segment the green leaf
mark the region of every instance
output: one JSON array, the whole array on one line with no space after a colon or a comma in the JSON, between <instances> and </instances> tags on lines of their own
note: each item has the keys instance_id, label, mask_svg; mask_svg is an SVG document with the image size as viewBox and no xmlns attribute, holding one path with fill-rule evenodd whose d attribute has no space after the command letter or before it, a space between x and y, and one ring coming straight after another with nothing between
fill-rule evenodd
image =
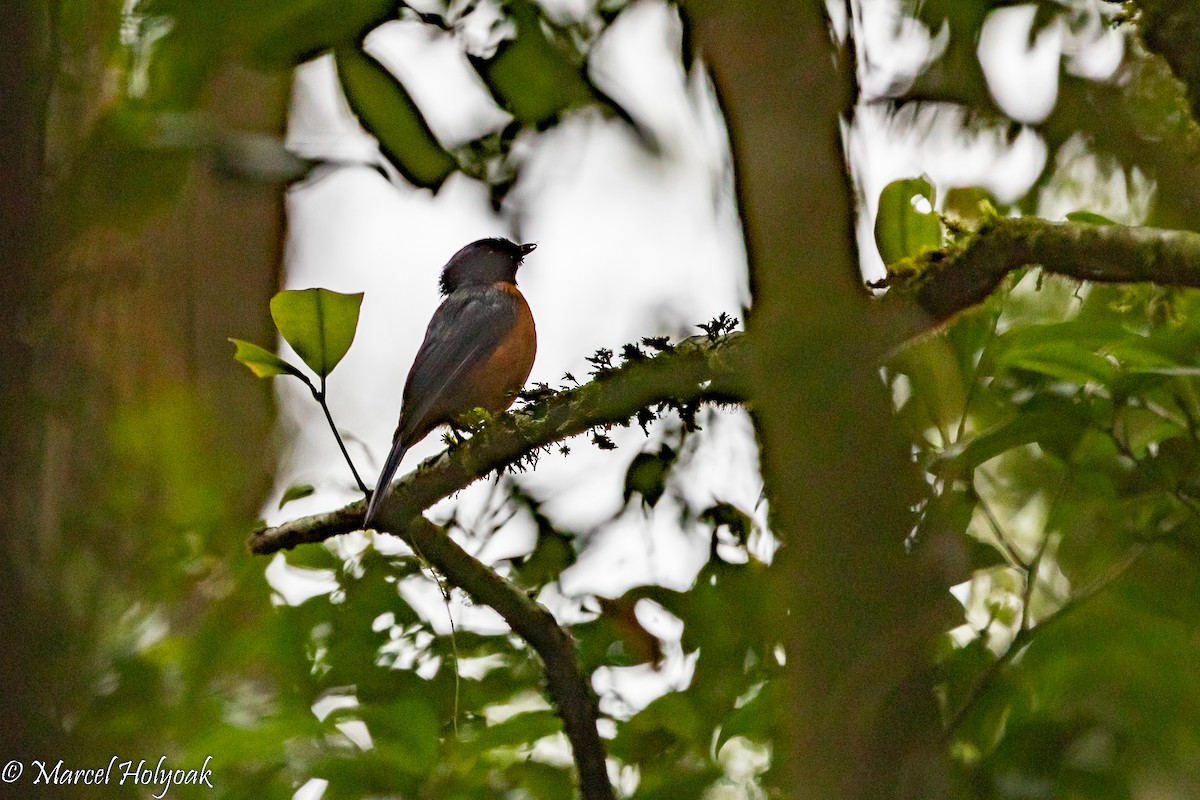
<instances>
[{"instance_id":1,"label":"green leaf","mask_svg":"<svg viewBox=\"0 0 1200 800\"><path fill-rule=\"evenodd\" d=\"M940 336L932 336L913 343L897 352L892 365L898 371L907 375L913 392L908 403L918 405L923 426L930 424L936 425L944 441L951 441L951 431L965 412L967 404L967 392L961 367L948 340Z\"/></svg>"},{"instance_id":2,"label":"green leaf","mask_svg":"<svg viewBox=\"0 0 1200 800\"><path fill-rule=\"evenodd\" d=\"M394 745L386 748L391 756L396 767L403 771L415 774L426 774L436 766L438 757L440 721L428 697L420 694L408 694L386 703L364 703L360 708L346 709L345 716L350 719L360 718L366 723L379 746Z\"/></svg>"},{"instance_id":3,"label":"green leaf","mask_svg":"<svg viewBox=\"0 0 1200 800\"><path fill-rule=\"evenodd\" d=\"M944 478L969 479L976 468L1004 452L1035 442L1045 444L1056 443L1056 450L1069 449L1083 434L1088 421L1083 414L1070 408L1067 403L1057 402L1046 408L1032 408L1022 410L1014 416L974 435L965 441L948 446L930 466L931 471Z\"/></svg>"},{"instance_id":4,"label":"green leaf","mask_svg":"<svg viewBox=\"0 0 1200 800\"><path fill-rule=\"evenodd\" d=\"M755 741L770 741L775 732L778 721L774 710L782 707L787 703L782 680L772 680L757 688L753 695L740 706L730 713L721 727L716 743L717 750L730 739L736 736L743 736Z\"/></svg>"},{"instance_id":5,"label":"green leaf","mask_svg":"<svg viewBox=\"0 0 1200 800\"><path fill-rule=\"evenodd\" d=\"M557 579L563 571L574 564L577 559L573 536L556 530L547 523L543 525L539 523L538 539L533 551L518 564L516 574L523 586L537 588Z\"/></svg>"},{"instance_id":6,"label":"green leaf","mask_svg":"<svg viewBox=\"0 0 1200 800\"><path fill-rule=\"evenodd\" d=\"M1043 374L1053 379L1070 383L1085 384L1094 382L1109 386L1118 373L1118 365L1105 355L1115 342L1129 339L1131 334L1119 325L1070 322L1017 327L997 337L992 353L994 357L992 363L997 371L1017 369Z\"/></svg>"},{"instance_id":7,"label":"green leaf","mask_svg":"<svg viewBox=\"0 0 1200 800\"><path fill-rule=\"evenodd\" d=\"M234 338L228 340L236 345L236 350L234 356L237 361L245 365L258 377L262 378L285 374L293 375L304 380L304 375L297 368L275 354L258 345L247 341Z\"/></svg>"},{"instance_id":8,"label":"green leaf","mask_svg":"<svg viewBox=\"0 0 1200 800\"><path fill-rule=\"evenodd\" d=\"M1090 211L1080 210L1066 214L1066 221L1097 225L1117 225L1118 223L1104 216Z\"/></svg>"},{"instance_id":9,"label":"green leaf","mask_svg":"<svg viewBox=\"0 0 1200 800\"><path fill-rule=\"evenodd\" d=\"M307 497L313 494L315 490L313 486L309 484L298 484L287 487L278 505L278 509L282 509L284 505L291 501Z\"/></svg>"},{"instance_id":10,"label":"green leaf","mask_svg":"<svg viewBox=\"0 0 1200 800\"><path fill-rule=\"evenodd\" d=\"M541 14L536 4L527 0L510 4L511 18L517 26L517 37L502 43L494 56L488 59L472 57L471 62L497 101L523 124L541 128L553 123L560 112L572 106L581 105L593 100L593 94L583 76L580 63L573 63L568 54L546 35Z\"/></svg>"},{"instance_id":11,"label":"green leaf","mask_svg":"<svg viewBox=\"0 0 1200 800\"><path fill-rule=\"evenodd\" d=\"M363 293L343 294L320 288L279 292L270 302L271 314L280 333L310 368L321 378L328 376L347 352L354 338Z\"/></svg>"},{"instance_id":12,"label":"green leaf","mask_svg":"<svg viewBox=\"0 0 1200 800\"><path fill-rule=\"evenodd\" d=\"M397 17L397 3L393 0L303 0L299 2L284 0L271 0L249 5L258 13L247 13L243 21L250 29L252 44L250 59L257 66L269 69L299 64L337 46L360 40L376 27Z\"/></svg>"},{"instance_id":13,"label":"green leaf","mask_svg":"<svg viewBox=\"0 0 1200 800\"><path fill-rule=\"evenodd\" d=\"M507 719L489 726L479 733L476 744L481 751L500 747L518 747L532 745L540 739L561 732L563 728L561 719L551 710L538 710L515 714Z\"/></svg>"},{"instance_id":14,"label":"green leaf","mask_svg":"<svg viewBox=\"0 0 1200 800\"><path fill-rule=\"evenodd\" d=\"M623 496L626 504L635 493L641 495L644 507L654 507L665 491L667 478L677 456L673 448L665 444L658 452L640 452L633 460L626 472Z\"/></svg>"},{"instance_id":15,"label":"green leaf","mask_svg":"<svg viewBox=\"0 0 1200 800\"><path fill-rule=\"evenodd\" d=\"M729 532L742 546L746 545L753 530L753 521L748 514L727 502L719 502L704 510L700 515L700 520L711 526L715 530L725 527Z\"/></svg>"},{"instance_id":16,"label":"green leaf","mask_svg":"<svg viewBox=\"0 0 1200 800\"><path fill-rule=\"evenodd\" d=\"M691 692L671 692L656 699L632 717L621 726L616 737L609 746L613 756L635 763L656 758L660 753L680 742L692 744L707 744L712 734L695 705L701 700Z\"/></svg>"},{"instance_id":17,"label":"green leaf","mask_svg":"<svg viewBox=\"0 0 1200 800\"><path fill-rule=\"evenodd\" d=\"M875 237L877 246L885 264L890 265L904 258L916 256L939 247L941 243L941 231L939 217L931 211L920 211L917 207L923 197L932 209L937 194L930 181L923 177L895 181L887 185L881 193L875 224Z\"/></svg>"},{"instance_id":18,"label":"green leaf","mask_svg":"<svg viewBox=\"0 0 1200 800\"><path fill-rule=\"evenodd\" d=\"M965 220L976 222L985 218L988 214L996 214L996 208L1001 205L989 191L981 187L971 186L967 187L953 187L945 191L943 202L943 213Z\"/></svg>"},{"instance_id":19,"label":"green leaf","mask_svg":"<svg viewBox=\"0 0 1200 800\"><path fill-rule=\"evenodd\" d=\"M372 56L355 46L344 46L334 50L339 79L352 110L366 129L377 139L383 152L405 179L416 186L437 189L457 167L456 162L435 138L417 105L399 80Z\"/></svg>"}]
</instances>

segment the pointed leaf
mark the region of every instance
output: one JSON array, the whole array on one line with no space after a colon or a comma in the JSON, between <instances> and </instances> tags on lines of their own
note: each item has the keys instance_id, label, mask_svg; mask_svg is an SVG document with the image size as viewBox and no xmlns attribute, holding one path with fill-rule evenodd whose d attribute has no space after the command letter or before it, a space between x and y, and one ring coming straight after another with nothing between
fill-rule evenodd
<instances>
[{"instance_id":1,"label":"pointed leaf","mask_svg":"<svg viewBox=\"0 0 1200 800\"><path fill-rule=\"evenodd\" d=\"M927 251L937 249L941 243L940 221L932 209L936 196L933 185L925 177L895 181L887 185L881 193L875 223L875 237L878 249L885 264L890 265L904 258L917 256ZM926 202L930 210L919 210Z\"/></svg>"},{"instance_id":2,"label":"pointed leaf","mask_svg":"<svg viewBox=\"0 0 1200 800\"><path fill-rule=\"evenodd\" d=\"M354 338L363 293L343 294L320 288L279 292L270 302L271 313L277 327L284 338L311 369L322 378L327 376L347 352Z\"/></svg>"},{"instance_id":3,"label":"pointed leaf","mask_svg":"<svg viewBox=\"0 0 1200 800\"><path fill-rule=\"evenodd\" d=\"M378 141L383 152L405 179L417 186L436 190L457 167L456 162L435 138L420 110L401 82L376 59L355 45L336 48L335 55L339 79L351 108L362 124Z\"/></svg>"},{"instance_id":4,"label":"pointed leaf","mask_svg":"<svg viewBox=\"0 0 1200 800\"><path fill-rule=\"evenodd\" d=\"M234 338L228 340L236 345L236 350L234 356L237 361L245 365L258 377L262 378L285 374L290 374L304 379L303 373L284 359L260 346L247 341Z\"/></svg>"},{"instance_id":5,"label":"pointed leaf","mask_svg":"<svg viewBox=\"0 0 1200 800\"><path fill-rule=\"evenodd\" d=\"M996 208L1002 204L986 189L976 186L953 187L945 191L943 198L943 212L947 215L974 222L982 219L989 214L996 214Z\"/></svg>"},{"instance_id":6,"label":"pointed leaf","mask_svg":"<svg viewBox=\"0 0 1200 800\"><path fill-rule=\"evenodd\" d=\"M1081 210L1068 213L1065 217L1067 221L1097 225L1117 225L1118 223L1104 216L1090 211Z\"/></svg>"},{"instance_id":7,"label":"pointed leaf","mask_svg":"<svg viewBox=\"0 0 1200 800\"><path fill-rule=\"evenodd\" d=\"M533 551L516 567L516 574L523 586L539 588L552 581L556 581L564 570L576 563L577 559L572 536L556 530L548 524L539 524L538 539Z\"/></svg>"},{"instance_id":8,"label":"pointed leaf","mask_svg":"<svg viewBox=\"0 0 1200 800\"><path fill-rule=\"evenodd\" d=\"M298 484L287 487L278 505L278 509L282 509L284 505L294 500L300 499L311 495L315 492L315 488L310 484Z\"/></svg>"}]
</instances>

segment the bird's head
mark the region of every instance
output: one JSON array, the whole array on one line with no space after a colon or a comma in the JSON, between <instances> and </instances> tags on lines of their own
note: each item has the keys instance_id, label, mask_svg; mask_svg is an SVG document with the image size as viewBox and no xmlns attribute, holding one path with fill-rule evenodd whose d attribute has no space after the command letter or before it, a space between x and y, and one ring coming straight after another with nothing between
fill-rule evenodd
<instances>
[{"instance_id":1,"label":"bird's head","mask_svg":"<svg viewBox=\"0 0 1200 800\"><path fill-rule=\"evenodd\" d=\"M518 244L503 238L486 238L470 243L458 251L443 268L440 283L442 294L448 294L463 286L476 285L489 285L501 281L515 284L517 270L525 256L536 248L536 243Z\"/></svg>"}]
</instances>

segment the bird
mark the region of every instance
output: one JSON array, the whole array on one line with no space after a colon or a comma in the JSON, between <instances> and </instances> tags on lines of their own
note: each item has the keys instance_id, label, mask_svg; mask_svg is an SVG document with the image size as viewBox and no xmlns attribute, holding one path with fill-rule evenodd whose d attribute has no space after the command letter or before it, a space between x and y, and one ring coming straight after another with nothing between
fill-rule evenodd
<instances>
[{"instance_id":1,"label":"bird","mask_svg":"<svg viewBox=\"0 0 1200 800\"><path fill-rule=\"evenodd\" d=\"M460 248L443 267L439 287L444 299L433 315L405 383L399 420L390 450L368 504L363 526L370 528L406 451L441 424L452 424L460 415L479 407L494 414L509 409L530 374L536 354L536 328L529 305L516 285L516 273L524 258L538 246L532 243L518 244L504 238L484 238Z\"/></svg>"}]
</instances>

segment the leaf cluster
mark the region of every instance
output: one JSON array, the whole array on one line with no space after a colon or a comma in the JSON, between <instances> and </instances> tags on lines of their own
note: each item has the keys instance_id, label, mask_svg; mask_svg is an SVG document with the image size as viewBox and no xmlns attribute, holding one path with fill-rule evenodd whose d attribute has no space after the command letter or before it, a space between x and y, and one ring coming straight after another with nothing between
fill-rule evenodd
<instances>
[{"instance_id":1,"label":"leaf cluster","mask_svg":"<svg viewBox=\"0 0 1200 800\"><path fill-rule=\"evenodd\" d=\"M1200 577L1200 427L1200 373L1193 364L1200 347L1200 302L1194 292L1150 287L1083 286L1032 272L938 334L914 343L893 357L889 370L899 420L912 437L914 457L927 477L928 494L920 500L911 546L918 550L949 538L967 542L957 595L964 605L964 624L947 635L940 656L940 697L954 752L972 784L988 786L988 797L1013 797L1007 783L1014 775L1057 793L1126 798L1141 769L1196 777L1178 746L1197 725L1200 700L1181 671L1198 653L1185 631L1200 618L1194 590ZM1086 768L1063 754L1089 751ZM1174 699L1146 708L1148 695Z\"/></svg>"}]
</instances>

